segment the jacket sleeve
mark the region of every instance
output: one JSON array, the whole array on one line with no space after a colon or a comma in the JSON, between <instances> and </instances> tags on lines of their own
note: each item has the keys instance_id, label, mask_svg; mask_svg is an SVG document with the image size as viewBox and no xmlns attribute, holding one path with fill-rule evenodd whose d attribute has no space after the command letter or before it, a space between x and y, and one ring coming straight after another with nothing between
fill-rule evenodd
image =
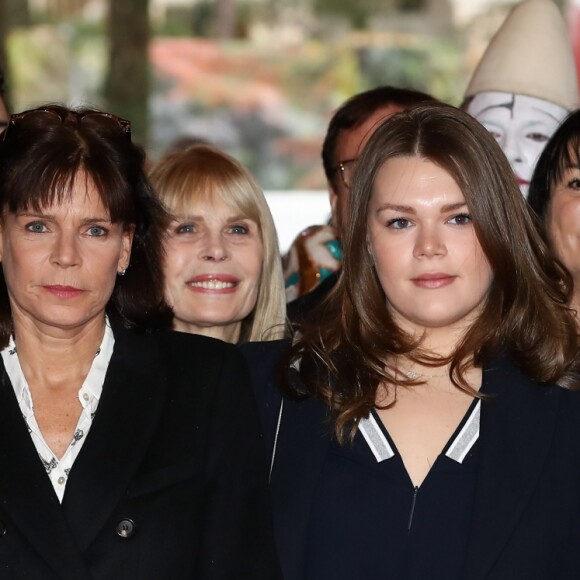
<instances>
[{"instance_id":1,"label":"jacket sleeve","mask_svg":"<svg viewBox=\"0 0 580 580\"><path fill-rule=\"evenodd\" d=\"M281 578L275 548L267 483L267 470L263 443L259 435L259 424L256 406L250 387L248 370L240 353L234 348L226 348L219 378L215 388L207 441L203 536L198 578L205 580L275 580Z\"/></svg>"}]
</instances>

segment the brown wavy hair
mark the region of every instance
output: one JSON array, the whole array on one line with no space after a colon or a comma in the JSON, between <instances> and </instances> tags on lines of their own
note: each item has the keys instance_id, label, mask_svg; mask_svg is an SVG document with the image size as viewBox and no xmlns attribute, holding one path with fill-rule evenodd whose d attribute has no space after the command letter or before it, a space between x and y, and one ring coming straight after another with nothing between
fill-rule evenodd
<instances>
[{"instance_id":1,"label":"brown wavy hair","mask_svg":"<svg viewBox=\"0 0 580 580\"><path fill-rule=\"evenodd\" d=\"M425 104L390 117L376 130L363 151L354 177L344 247L343 270L336 287L317 311L317 319L304 324L291 356L302 380L287 385L287 394L296 397L317 396L329 406L338 440L343 441L355 435L357 419L366 417L375 404L379 385L389 389L414 386L419 382L404 377L388 364L393 357L403 355L429 366L450 364L450 378L456 387L475 396L480 395L466 383L465 373L471 365L482 366L494 353L503 352L529 377L540 382L557 382L569 388L576 387L570 368L578 351L574 318L567 307L572 285L569 273L554 260L538 232L503 152L488 131L468 114L450 105ZM397 326L374 268L367 242L367 213L377 173L388 160L397 157L418 157L433 162L451 175L464 194L478 240L493 270L493 280L481 312L449 357L440 357L421 348L421 340L414 339Z\"/></svg>"}]
</instances>

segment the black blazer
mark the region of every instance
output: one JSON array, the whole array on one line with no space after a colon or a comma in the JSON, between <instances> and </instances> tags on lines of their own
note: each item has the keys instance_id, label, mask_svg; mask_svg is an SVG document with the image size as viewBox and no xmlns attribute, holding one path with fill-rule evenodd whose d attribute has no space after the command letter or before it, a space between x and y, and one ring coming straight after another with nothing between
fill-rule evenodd
<instances>
[{"instance_id":1,"label":"black blazer","mask_svg":"<svg viewBox=\"0 0 580 580\"><path fill-rule=\"evenodd\" d=\"M484 369L482 389L491 396L482 405L480 428L480 462L472 525L463 576L467 580L578 580L580 576L580 395L555 386L540 385L524 376L508 360L500 360ZM281 422L277 433L271 483L276 539L285 580L302 580L304 576L305 554L311 504L331 437L325 406L314 398L300 402L284 400ZM337 546L337 550L348 548Z\"/></svg>"},{"instance_id":2,"label":"black blazer","mask_svg":"<svg viewBox=\"0 0 580 580\"><path fill-rule=\"evenodd\" d=\"M311 291L295 299L287 304L287 317L291 324L300 324L308 320L312 315L316 311L327 296L334 288L338 280L341 270L332 273Z\"/></svg>"},{"instance_id":3,"label":"black blazer","mask_svg":"<svg viewBox=\"0 0 580 580\"><path fill-rule=\"evenodd\" d=\"M247 363L250 373L254 394L259 404L258 408L262 430L262 436L268 459L271 459L277 422L278 422L281 397L277 387L282 379L283 366L291 345L291 339L279 339L270 341L240 343L239 347Z\"/></svg>"},{"instance_id":4,"label":"black blazer","mask_svg":"<svg viewBox=\"0 0 580 580\"><path fill-rule=\"evenodd\" d=\"M106 376L102 396L89 434L71 471L61 506L33 445L1 361L0 370L0 578L86 580L279 579L271 534L271 519L267 500L266 473L258 439L257 416L243 359L233 346L203 337L180 333L162 333L152 336L139 335L115 329L115 347Z\"/></svg>"}]
</instances>

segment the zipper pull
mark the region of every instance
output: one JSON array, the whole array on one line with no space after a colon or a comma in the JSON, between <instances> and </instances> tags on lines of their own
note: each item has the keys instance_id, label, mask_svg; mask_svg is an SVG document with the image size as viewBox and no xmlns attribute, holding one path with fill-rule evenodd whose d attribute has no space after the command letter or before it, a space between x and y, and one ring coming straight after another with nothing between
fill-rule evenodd
<instances>
[{"instance_id":1,"label":"zipper pull","mask_svg":"<svg viewBox=\"0 0 580 580\"><path fill-rule=\"evenodd\" d=\"M415 485L414 489L411 507L409 516L408 525L408 530L407 528L408 533L410 533L413 521L414 512L416 503L417 495L418 495L419 487Z\"/></svg>"}]
</instances>

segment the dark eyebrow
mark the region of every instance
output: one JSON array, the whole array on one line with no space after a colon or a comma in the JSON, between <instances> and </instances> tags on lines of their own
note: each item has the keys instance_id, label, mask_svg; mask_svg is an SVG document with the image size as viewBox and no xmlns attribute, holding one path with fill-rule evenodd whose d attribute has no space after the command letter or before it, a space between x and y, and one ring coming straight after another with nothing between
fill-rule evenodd
<instances>
[{"instance_id":1,"label":"dark eyebrow","mask_svg":"<svg viewBox=\"0 0 580 580\"><path fill-rule=\"evenodd\" d=\"M20 217L37 218L41 219L56 220L56 216L50 213L36 212L27 211L16 212L16 215ZM112 223L111 217L105 216L90 216L82 219L82 223L99 222L103 222Z\"/></svg>"},{"instance_id":2,"label":"dark eyebrow","mask_svg":"<svg viewBox=\"0 0 580 580\"><path fill-rule=\"evenodd\" d=\"M388 210L415 215L417 213L413 207L404 205L392 204L387 202L378 207L375 213L378 214L383 211ZM441 213L445 213L457 210L467 206L466 201L459 202L445 205L441 207Z\"/></svg>"},{"instance_id":3,"label":"dark eyebrow","mask_svg":"<svg viewBox=\"0 0 580 580\"><path fill-rule=\"evenodd\" d=\"M19 217L43 218L47 218L51 219L55 216L50 215L52 214L48 214L37 212L33 212L26 210L24 211L17 211L13 214Z\"/></svg>"},{"instance_id":4,"label":"dark eyebrow","mask_svg":"<svg viewBox=\"0 0 580 580\"><path fill-rule=\"evenodd\" d=\"M99 222L112 223L112 221L110 217L96 216L92 217L88 217L83 219L82 222L84 223Z\"/></svg>"},{"instance_id":5,"label":"dark eyebrow","mask_svg":"<svg viewBox=\"0 0 580 580\"><path fill-rule=\"evenodd\" d=\"M568 163L564 166L564 169L580 169L580 159L579 161Z\"/></svg>"},{"instance_id":6,"label":"dark eyebrow","mask_svg":"<svg viewBox=\"0 0 580 580\"><path fill-rule=\"evenodd\" d=\"M459 202L451 204L446 205L441 208L441 213L445 213L458 210L464 207L467 207L467 204L464 200L463 202Z\"/></svg>"},{"instance_id":7,"label":"dark eyebrow","mask_svg":"<svg viewBox=\"0 0 580 580\"><path fill-rule=\"evenodd\" d=\"M415 209L410 206L401 205L393 204L387 202L378 207L375 213L378 214L385 210L389 210L397 212L415 214Z\"/></svg>"}]
</instances>

